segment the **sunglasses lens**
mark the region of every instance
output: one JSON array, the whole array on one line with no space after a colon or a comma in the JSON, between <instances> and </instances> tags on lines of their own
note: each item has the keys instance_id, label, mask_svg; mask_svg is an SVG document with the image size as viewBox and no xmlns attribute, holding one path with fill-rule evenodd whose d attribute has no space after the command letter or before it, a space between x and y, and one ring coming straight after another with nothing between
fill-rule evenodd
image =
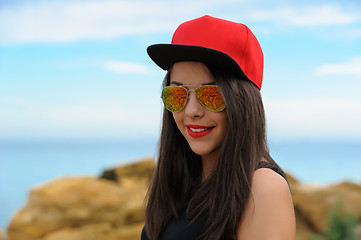
<instances>
[{"instance_id":1,"label":"sunglasses lens","mask_svg":"<svg viewBox=\"0 0 361 240\"><path fill-rule=\"evenodd\" d=\"M162 94L162 99L165 106L169 111L174 112L178 112L182 110L186 103L187 99L187 91L185 88L178 86L168 86L163 89Z\"/></svg>"},{"instance_id":2,"label":"sunglasses lens","mask_svg":"<svg viewBox=\"0 0 361 240\"><path fill-rule=\"evenodd\" d=\"M215 112L221 111L225 109L225 104L219 91L217 86L209 85L207 86L201 86L196 89L196 93L197 97L203 106L208 109L212 111L217 111Z\"/></svg>"}]
</instances>

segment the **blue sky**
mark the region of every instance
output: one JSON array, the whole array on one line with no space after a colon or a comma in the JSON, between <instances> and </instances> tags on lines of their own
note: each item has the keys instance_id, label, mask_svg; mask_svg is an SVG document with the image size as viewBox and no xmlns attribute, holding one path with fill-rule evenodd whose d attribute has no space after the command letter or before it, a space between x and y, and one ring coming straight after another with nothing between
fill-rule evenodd
<instances>
[{"instance_id":1,"label":"blue sky","mask_svg":"<svg viewBox=\"0 0 361 240\"><path fill-rule=\"evenodd\" d=\"M325 1L241 0L159 1L131 0L123 1L107 0L101 1L89 0L35 1L0 0L0 139L6 140L27 139L127 139L158 138L161 114L160 87L164 74L146 55L146 47L155 43L169 43L176 27L183 22L206 14L244 23L249 26L261 43L265 58L264 81L262 91L266 111L269 139L281 140L361 140L361 1Z\"/></svg>"}]
</instances>

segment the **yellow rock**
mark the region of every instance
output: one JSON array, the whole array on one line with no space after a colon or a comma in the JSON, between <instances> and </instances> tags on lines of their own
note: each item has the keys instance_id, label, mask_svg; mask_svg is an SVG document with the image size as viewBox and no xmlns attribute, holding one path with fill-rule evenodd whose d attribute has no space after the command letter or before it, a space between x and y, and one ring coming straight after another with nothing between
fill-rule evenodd
<instances>
[{"instance_id":1,"label":"yellow rock","mask_svg":"<svg viewBox=\"0 0 361 240\"><path fill-rule=\"evenodd\" d=\"M127 189L114 182L102 179L98 179L90 177L78 177L76 178L65 178L56 180L45 185L32 190L28 201L24 208L19 211L14 217L11 222L8 229L9 236L11 240L35 240L62 229L73 229L92 224L110 223L113 226L119 226L131 223L143 221L143 202L145 191L141 191L132 189Z\"/></svg>"},{"instance_id":2,"label":"yellow rock","mask_svg":"<svg viewBox=\"0 0 361 240\"><path fill-rule=\"evenodd\" d=\"M78 227L76 227L70 228L70 227L55 231L47 235L43 238L40 240L88 240L111 239L110 236L113 229L112 225L109 223L101 223L97 224L90 224Z\"/></svg>"}]
</instances>

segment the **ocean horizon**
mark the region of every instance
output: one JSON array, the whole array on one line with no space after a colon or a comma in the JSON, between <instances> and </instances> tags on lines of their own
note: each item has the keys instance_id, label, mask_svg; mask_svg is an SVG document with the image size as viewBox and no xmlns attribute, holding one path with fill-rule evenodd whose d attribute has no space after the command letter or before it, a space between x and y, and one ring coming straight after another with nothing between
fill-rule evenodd
<instances>
[{"instance_id":1,"label":"ocean horizon","mask_svg":"<svg viewBox=\"0 0 361 240\"><path fill-rule=\"evenodd\" d=\"M154 157L157 147L157 140L116 141L0 141L0 228L6 228L13 214L23 206L26 202L30 189L38 185L45 184L57 178L90 175L96 177L100 176L104 170L114 167L139 161L148 157ZM359 173L361 169L361 141L270 141L270 154L284 170L302 182L313 184L333 184L343 181L349 181L361 184L361 177Z\"/></svg>"}]
</instances>

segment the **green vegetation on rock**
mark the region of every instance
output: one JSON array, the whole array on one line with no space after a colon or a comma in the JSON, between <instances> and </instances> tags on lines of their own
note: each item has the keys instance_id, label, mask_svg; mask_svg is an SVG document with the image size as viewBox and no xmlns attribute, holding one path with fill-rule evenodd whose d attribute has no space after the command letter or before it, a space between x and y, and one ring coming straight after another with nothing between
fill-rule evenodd
<instances>
[{"instance_id":1,"label":"green vegetation on rock","mask_svg":"<svg viewBox=\"0 0 361 240\"><path fill-rule=\"evenodd\" d=\"M351 213L345 210L344 211L342 200L339 200L334 208L330 210L329 218L328 223L328 228L326 232L322 234L314 235L309 238L309 240L358 240L357 231L357 226L358 222L356 217Z\"/></svg>"}]
</instances>

